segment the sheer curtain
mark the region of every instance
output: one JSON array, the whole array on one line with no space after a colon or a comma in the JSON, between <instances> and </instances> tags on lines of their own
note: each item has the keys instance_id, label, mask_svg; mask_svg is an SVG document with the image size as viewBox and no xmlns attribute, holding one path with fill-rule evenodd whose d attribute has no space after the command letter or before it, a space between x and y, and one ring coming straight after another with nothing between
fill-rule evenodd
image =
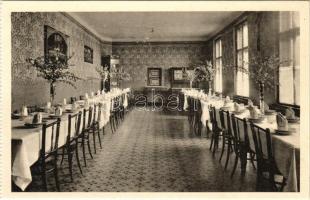
<instances>
[{"instance_id":1,"label":"sheer curtain","mask_svg":"<svg viewBox=\"0 0 310 200\"><path fill-rule=\"evenodd\" d=\"M283 61L279 69L279 99L280 103L290 104L295 105L300 105L300 95L299 91L300 85L300 62L299 64L300 56L300 35L299 31L300 27L299 18L299 12L280 12L280 28L279 26L280 34L280 41L279 45L280 55L280 60Z\"/></svg>"}]
</instances>

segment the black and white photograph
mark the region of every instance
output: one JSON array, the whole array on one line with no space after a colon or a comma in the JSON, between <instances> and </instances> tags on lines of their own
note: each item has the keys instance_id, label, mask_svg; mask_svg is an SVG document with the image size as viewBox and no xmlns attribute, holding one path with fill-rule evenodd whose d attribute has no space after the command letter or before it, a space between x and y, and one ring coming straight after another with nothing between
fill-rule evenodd
<instances>
[{"instance_id":1,"label":"black and white photograph","mask_svg":"<svg viewBox=\"0 0 310 200\"><path fill-rule=\"evenodd\" d=\"M8 142L7 154L9 163L7 188L10 194L18 195L26 193L36 194L62 192L96 192L100 193L113 192L192 193L199 192L205 194L228 192L239 193L252 192L256 194L302 194L309 181L308 171L304 171L302 165L308 170L309 148L309 130L305 120L309 120L308 105L304 106L309 90L308 81L304 81L304 70L309 68L308 33L309 12L302 9L303 5L309 6L308 2L296 2L296 8L277 4L267 9L268 2L264 2L262 9L244 8L228 9L223 2L218 2L218 8L208 7L206 2L179 10L159 9L150 10L141 8L134 11L128 2L128 10L103 10L99 7L67 9L71 2L67 1L61 11L52 7L47 11L35 8L23 11L19 9L7 10L10 25L8 29L10 63L6 66L9 76L10 112ZM150 5L166 4L154 2Z\"/></svg>"}]
</instances>

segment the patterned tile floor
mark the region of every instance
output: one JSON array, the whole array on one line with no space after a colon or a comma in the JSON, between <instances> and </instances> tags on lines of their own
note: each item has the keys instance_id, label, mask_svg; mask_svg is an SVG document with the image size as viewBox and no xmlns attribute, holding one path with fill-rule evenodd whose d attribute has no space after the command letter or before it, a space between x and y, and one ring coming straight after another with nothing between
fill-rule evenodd
<instances>
[{"instance_id":1,"label":"patterned tile floor","mask_svg":"<svg viewBox=\"0 0 310 200\"><path fill-rule=\"evenodd\" d=\"M83 168L83 175L80 174L76 164L74 167L74 182L70 181L68 169L66 161L60 168L60 175L61 191L69 192L84 192L88 191L99 192L181 192L185 191L194 192L211 192L216 191L220 192L233 191L255 191L255 181L256 177L255 172L251 165L248 165L246 177L241 178L239 166L233 178L230 178L232 163L229 163L228 169L224 171L224 158L222 163L218 163L219 151L214 158L209 150L210 139L207 139L205 133L201 136L196 136L190 133L187 118L184 114L164 112L140 111L136 109L131 111L127 114L125 119L118 128L116 133L112 134L108 125L106 128L106 133L103 140L103 148L98 150L93 159L88 158L88 166ZM34 176L34 180L27 190L30 191L40 191L40 178ZM50 176L49 185L49 191L55 191L54 179ZM231 162L235 156L232 154Z\"/></svg>"}]
</instances>

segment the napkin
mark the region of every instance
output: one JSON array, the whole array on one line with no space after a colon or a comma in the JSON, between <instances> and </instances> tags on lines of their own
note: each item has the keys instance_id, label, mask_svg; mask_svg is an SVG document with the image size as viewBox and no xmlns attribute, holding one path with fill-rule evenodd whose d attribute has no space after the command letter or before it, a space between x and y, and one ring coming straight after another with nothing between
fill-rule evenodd
<instances>
[{"instance_id":1,"label":"napkin","mask_svg":"<svg viewBox=\"0 0 310 200\"><path fill-rule=\"evenodd\" d=\"M55 111L55 115L57 116L61 116L62 114L63 109L62 108L58 106Z\"/></svg>"},{"instance_id":2,"label":"napkin","mask_svg":"<svg viewBox=\"0 0 310 200\"><path fill-rule=\"evenodd\" d=\"M45 112L49 113L48 112L50 111L51 107L51 102L47 102L45 109Z\"/></svg>"},{"instance_id":3,"label":"napkin","mask_svg":"<svg viewBox=\"0 0 310 200\"><path fill-rule=\"evenodd\" d=\"M105 91L103 90L102 89L101 94L105 94Z\"/></svg>"},{"instance_id":4,"label":"napkin","mask_svg":"<svg viewBox=\"0 0 310 200\"><path fill-rule=\"evenodd\" d=\"M250 118L254 119L258 119L259 117L259 113L256 107L257 106L250 106L248 107L250 114Z\"/></svg>"},{"instance_id":5,"label":"napkin","mask_svg":"<svg viewBox=\"0 0 310 200\"><path fill-rule=\"evenodd\" d=\"M269 111L269 106L265 101L264 104L264 109L265 113L267 111Z\"/></svg>"},{"instance_id":6,"label":"napkin","mask_svg":"<svg viewBox=\"0 0 310 200\"><path fill-rule=\"evenodd\" d=\"M89 100L87 99L85 99L84 103L84 107L87 108L89 107Z\"/></svg>"},{"instance_id":7,"label":"napkin","mask_svg":"<svg viewBox=\"0 0 310 200\"><path fill-rule=\"evenodd\" d=\"M89 94L85 93L85 99L88 99L88 95Z\"/></svg>"},{"instance_id":8,"label":"napkin","mask_svg":"<svg viewBox=\"0 0 310 200\"><path fill-rule=\"evenodd\" d=\"M38 113L34 115L32 122L34 124L42 123L42 114L40 113Z\"/></svg>"},{"instance_id":9,"label":"napkin","mask_svg":"<svg viewBox=\"0 0 310 200\"><path fill-rule=\"evenodd\" d=\"M66 99L67 98L64 98L63 103L63 105L66 105L67 104Z\"/></svg>"},{"instance_id":10,"label":"napkin","mask_svg":"<svg viewBox=\"0 0 310 200\"><path fill-rule=\"evenodd\" d=\"M94 92L91 92L91 97L94 97Z\"/></svg>"},{"instance_id":11,"label":"napkin","mask_svg":"<svg viewBox=\"0 0 310 200\"><path fill-rule=\"evenodd\" d=\"M253 103L251 99L248 99L248 106L253 106Z\"/></svg>"},{"instance_id":12,"label":"napkin","mask_svg":"<svg viewBox=\"0 0 310 200\"><path fill-rule=\"evenodd\" d=\"M280 113L278 113L276 118L278 130L284 131L288 131L288 122L285 116Z\"/></svg>"},{"instance_id":13,"label":"napkin","mask_svg":"<svg viewBox=\"0 0 310 200\"><path fill-rule=\"evenodd\" d=\"M99 89L97 92L98 97L100 94L101 94Z\"/></svg>"},{"instance_id":14,"label":"napkin","mask_svg":"<svg viewBox=\"0 0 310 200\"><path fill-rule=\"evenodd\" d=\"M293 109L290 107L288 108L287 108L285 113L286 119L295 119L296 117L295 118L295 113Z\"/></svg>"},{"instance_id":15,"label":"napkin","mask_svg":"<svg viewBox=\"0 0 310 200\"><path fill-rule=\"evenodd\" d=\"M77 105L75 101L72 105L72 110L76 110L77 109Z\"/></svg>"},{"instance_id":16,"label":"napkin","mask_svg":"<svg viewBox=\"0 0 310 200\"><path fill-rule=\"evenodd\" d=\"M235 101L234 106L234 110L237 111L237 112L241 110L241 106L237 103Z\"/></svg>"},{"instance_id":17,"label":"napkin","mask_svg":"<svg viewBox=\"0 0 310 200\"><path fill-rule=\"evenodd\" d=\"M25 106L23 106L21 110L21 116L28 116L28 108Z\"/></svg>"}]
</instances>

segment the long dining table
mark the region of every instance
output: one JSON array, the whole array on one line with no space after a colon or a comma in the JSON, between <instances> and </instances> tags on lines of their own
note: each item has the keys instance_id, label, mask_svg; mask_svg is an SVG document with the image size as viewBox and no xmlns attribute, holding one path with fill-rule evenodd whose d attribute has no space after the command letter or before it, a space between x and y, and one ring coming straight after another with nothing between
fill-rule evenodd
<instances>
[{"instance_id":1,"label":"long dining table","mask_svg":"<svg viewBox=\"0 0 310 200\"><path fill-rule=\"evenodd\" d=\"M286 179L286 186L284 187L284 191L289 192L296 192L300 191L299 187L300 179L300 123L289 123L289 128L291 131L291 135L280 135L276 133L277 125L276 121L270 122L269 123L266 117L264 120L255 124L265 129L270 128L274 156L276 164L278 168L281 173ZM196 91L183 90L185 98L184 105L184 110L186 110L188 106L187 97L195 98L200 100L201 104L202 114L201 121L204 126L209 126L210 130L212 128L210 125L209 106L214 106L216 110L216 119L218 124L221 124L219 113L220 109L224 106L225 99L220 97L213 96L207 95L202 92ZM255 150L254 143L252 136L252 132L249 124L248 127L249 140L251 149ZM235 114L235 116L242 119L245 118L249 118L250 114L247 108L243 113ZM231 102L229 110L231 114L234 110L233 102L232 104Z\"/></svg>"},{"instance_id":2,"label":"long dining table","mask_svg":"<svg viewBox=\"0 0 310 200\"><path fill-rule=\"evenodd\" d=\"M41 147L42 125L35 128L27 128L24 122L31 121L34 114L33 112L31 115L24 119L12 119L11 122L12 159L11 166L11 174L12 180L23 192L32 181L31 166L38 160ZM90 106L101 103L101 114L99 122L100 129L103 127L109 122L110 112L113 106L113 98L125 94L124 102L123 106L127 109L128 103L127 93L130 92L130 89L124 89L111 92L100 95L94 96L88 99ZM68 117L69 113L64 112L61 118L58 146L61 147L66 144L66 139L68 135ZM47 122L55 121L55 119L51 119L49 113L42 113L44 121L45 119ZM75 112L83 111L84 100L80 100L76 102L80 107ZM72 108L72 104L68 104L63 106L64 110ZM96 119L98 119L98 111L96 116L92 116ZM70 134L70 136L73 136L73 130ZM88 116L85 116L86 120L88 120ZM80 130L82 130L82 122L81 124ZM49 144L48 140L45 144Z\"/></svg>"}]
</instances>

